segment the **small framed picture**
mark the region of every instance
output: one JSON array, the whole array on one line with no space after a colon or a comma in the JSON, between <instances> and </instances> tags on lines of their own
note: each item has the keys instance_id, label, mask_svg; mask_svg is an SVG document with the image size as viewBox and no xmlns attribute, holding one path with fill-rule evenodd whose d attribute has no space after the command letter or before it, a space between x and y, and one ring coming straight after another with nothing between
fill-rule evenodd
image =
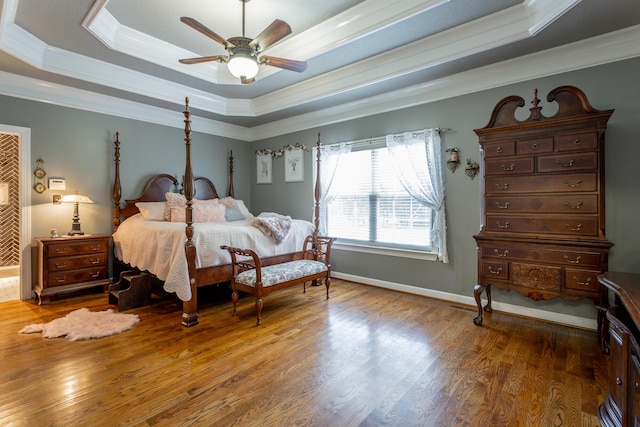
<instances>
[{"instance_id":1,"label":"small framed picture","mask_svg":"<svg viewBox=\"0 0 640 427\"><path fill-rule=\"evenodd\" d=\"M257 184L272 184L272 154L265 154L263 155L256 155L256 162Z\"/></svg>"},{"instance_id":2,"label":"small framed picture","mask_svg":"<svg viewBox=\"0 0 640 427\"><path fill-rule=\"evenodd\" d=\"M297 149L285 150L284 154L285 174L285 182L297 182L304 181L304 150L300 148Z\"/></svg>"}]
</instances>

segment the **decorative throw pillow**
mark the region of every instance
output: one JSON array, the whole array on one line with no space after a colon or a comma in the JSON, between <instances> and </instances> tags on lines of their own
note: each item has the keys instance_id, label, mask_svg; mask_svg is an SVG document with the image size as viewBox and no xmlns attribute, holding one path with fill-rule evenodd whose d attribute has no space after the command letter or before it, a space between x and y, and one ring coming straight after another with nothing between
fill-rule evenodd
<instances>
[{"instance_id":1,"label":"decorative throw pillow","mask_svg":"<svg viewBox=\"0 0 640 427\"><path fill-rule=\"evenodd\" d=\"M242 200L235 199L231 197L226 197L221 199L220 198L220 203L224 205L228 208L233 207L237 207L244 217L246 219L254 218Z\"/></svg>"},{"instance_id":2,"label":"decorative throw pillow","mask_svg":"<svg viewBox=\"0 0 640 427\"><path fill-rule=\"evenodd\" d=\"M218 203L216 199L211 200L195 200L192 206L193 210L193 223L216 222L221 222L225 221L225 213L226 207L223 205ZM186 203L185 206L175 206L170 209L170 218L171 222L186 222Z\"/></svg>"},{"instance_id":3,"label":"decorative throw pillow","mask_svg":"<svg viewBox=\"0 0 640 427\"><path fill-rule=\"evenodd\" d=\"M234 206L230 207L227 207L225 213L225 218L227 222L231 222L235 221L244 220L245 218L243 214L241 212L238 207Z\"/></svg>"},{"instance_id":4,"label":"decorative throw pillow","mask_svg":"<svg viewBox=\"0 0 640 427\"><path fill-rule=\"evenodd\" d=\"M154 221L165 221L165 210L167 206L167 202L138 202L134 204L139 210L145 220Z\"/></svg>"},{"instance_id":5,"label":"decorative throw pillow","mask_svg":"<svg viewBox=\"0 0 640 427\"><path fill-rule=\"evenodd\" d=\"M177 207L182 207L183 211L186 206L186 199L183 194L169 192L165 193L166 203L165 215L164 216L166 221L171 221L171 212L172 208Z\"/></svg>"}]
</instances>

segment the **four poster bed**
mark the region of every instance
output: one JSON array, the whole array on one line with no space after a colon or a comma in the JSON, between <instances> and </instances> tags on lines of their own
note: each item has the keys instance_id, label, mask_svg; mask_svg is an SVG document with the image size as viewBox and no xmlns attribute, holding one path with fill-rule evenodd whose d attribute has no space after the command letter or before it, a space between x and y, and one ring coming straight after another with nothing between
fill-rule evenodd
<instances>
[{"instance_id":1,"label":"four poster bed","mask_svg":"<svg viewBox=\"0 0 640 427\"><path fill-rule=\"evenodd\" d=\"M197 300L197 287L227 282L233 280L233 271L230 254L225 250L219 248L223 245L250 248L260 254L262 265L272 265L302 258L302 249L306 236L318 234L320 187L317 179L314 191L314 223L297 219L291 219L290 229L285 239L279 242L259 228L251 225L254 219L242 202L234 199L233 178L233 156L229 157L229 188L227 197L221 197L210 180L203 177L194 178L191 161L191 124L189 107L187 98L184 112L186 161L182 187L176 178L167 174L159 174L150 178L139 197L121 202L122 193L119 168L120 158L118 133L115 142L115 174L113 186L114 216L114 278L118 270L132 269L146 272L163 281L165 291L174 292L183 302L182 324L187 327L198 325ZM240 209L245 218L228 220L218 218L213 222L198 217L209 203L230 205ZM165 218L150 218L157 214L148 212L157 211L167 203L172 194L179 195L181 189L184 196L184 205L171 207L171 218L178 212L183 219L179 222ZM316 157L317 177L320 171L320 151L318 148ZM320 148L320 133L316 146Z\"/></svg>"}]
</instances>

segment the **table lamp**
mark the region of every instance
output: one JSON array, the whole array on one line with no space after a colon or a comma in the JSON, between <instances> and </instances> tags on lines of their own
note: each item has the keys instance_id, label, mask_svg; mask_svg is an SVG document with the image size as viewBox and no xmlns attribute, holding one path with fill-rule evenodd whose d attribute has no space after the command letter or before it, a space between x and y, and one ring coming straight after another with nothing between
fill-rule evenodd
<instances>
[{"instance_id":1,"label":"table lamp","mask_svg":"<svg viewBox=\"0 0 640 427\"><path fill-rule=\"evenodd\" d=\"M62 196L61 203L74 203L74 212L72 225L72 229L68 233L69 236L82 235L86 234L81 230L79 219L79 203L94 203L89 197L77 194L77 191L76 194Z\"/></svg>"}]
</instances>

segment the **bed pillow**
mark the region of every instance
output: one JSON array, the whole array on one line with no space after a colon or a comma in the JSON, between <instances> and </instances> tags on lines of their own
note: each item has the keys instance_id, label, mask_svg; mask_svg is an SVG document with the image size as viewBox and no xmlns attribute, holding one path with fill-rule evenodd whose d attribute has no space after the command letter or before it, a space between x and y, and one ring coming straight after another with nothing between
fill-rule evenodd
<instances>
[{"instance_id":1,"label":"bed pillow","mask_svg":"<svg viewBox=\"0 0 640 427\"><path fill-rule=\"evenodd\" d=\"M231 197L226 197L221 199L220 198L220 203L224 205L228 208L236 207L241 213L245 219L249 219L253 218L253 216L248 209L242 200L235 199Z\"/></svg>"},{"instance_id":2,"label":"bed pillow","mask_svg":"<svg viewBox=\"0 0 640 427\"><path fill-rule=\"evenodd\" d=\"M225 214L225 221L230 222L244 220L245 218L244 216L238 207L234 206L230 207L226 207Z\"/></svg>"},{"instance_id":3,"label":"bed pillow","mask_svg":"<svg viewBox=\"0 0 640 427\"><path fill-rule=\"evenodd\" d=\"M138 202L134 204L139 210L145 220L154 221L165 221L165 210L167 206L167 202Z\"/></svg>"},{"instance_id":4,"label":"bed pillow","mask_svg":"<svg viewBox=\"0 0 640 427\"><path fill-rule=\"evenodd\" d=\"M211 200L195 200L192 206L193 210L193 223L218 222L225 222L225 213L226 207L218 202L216 198ZM170 209L171 222L186 222L186 203L185 206L175 206Z\"/></svg>"},{"instance_id":5,"label":"bed pillow","mask_svg":"<svg viewBox=\"0 0 640 427\"><path fill-rule=\"evenodd\" d=\"M165 193L166 203L165 215L164 216L166 221L171 221L171 212L172 208L177 207L182 207L183 211L186 206L186 199L184 195L179 193L169 192Z\"/></svg>"}]
</instances>

